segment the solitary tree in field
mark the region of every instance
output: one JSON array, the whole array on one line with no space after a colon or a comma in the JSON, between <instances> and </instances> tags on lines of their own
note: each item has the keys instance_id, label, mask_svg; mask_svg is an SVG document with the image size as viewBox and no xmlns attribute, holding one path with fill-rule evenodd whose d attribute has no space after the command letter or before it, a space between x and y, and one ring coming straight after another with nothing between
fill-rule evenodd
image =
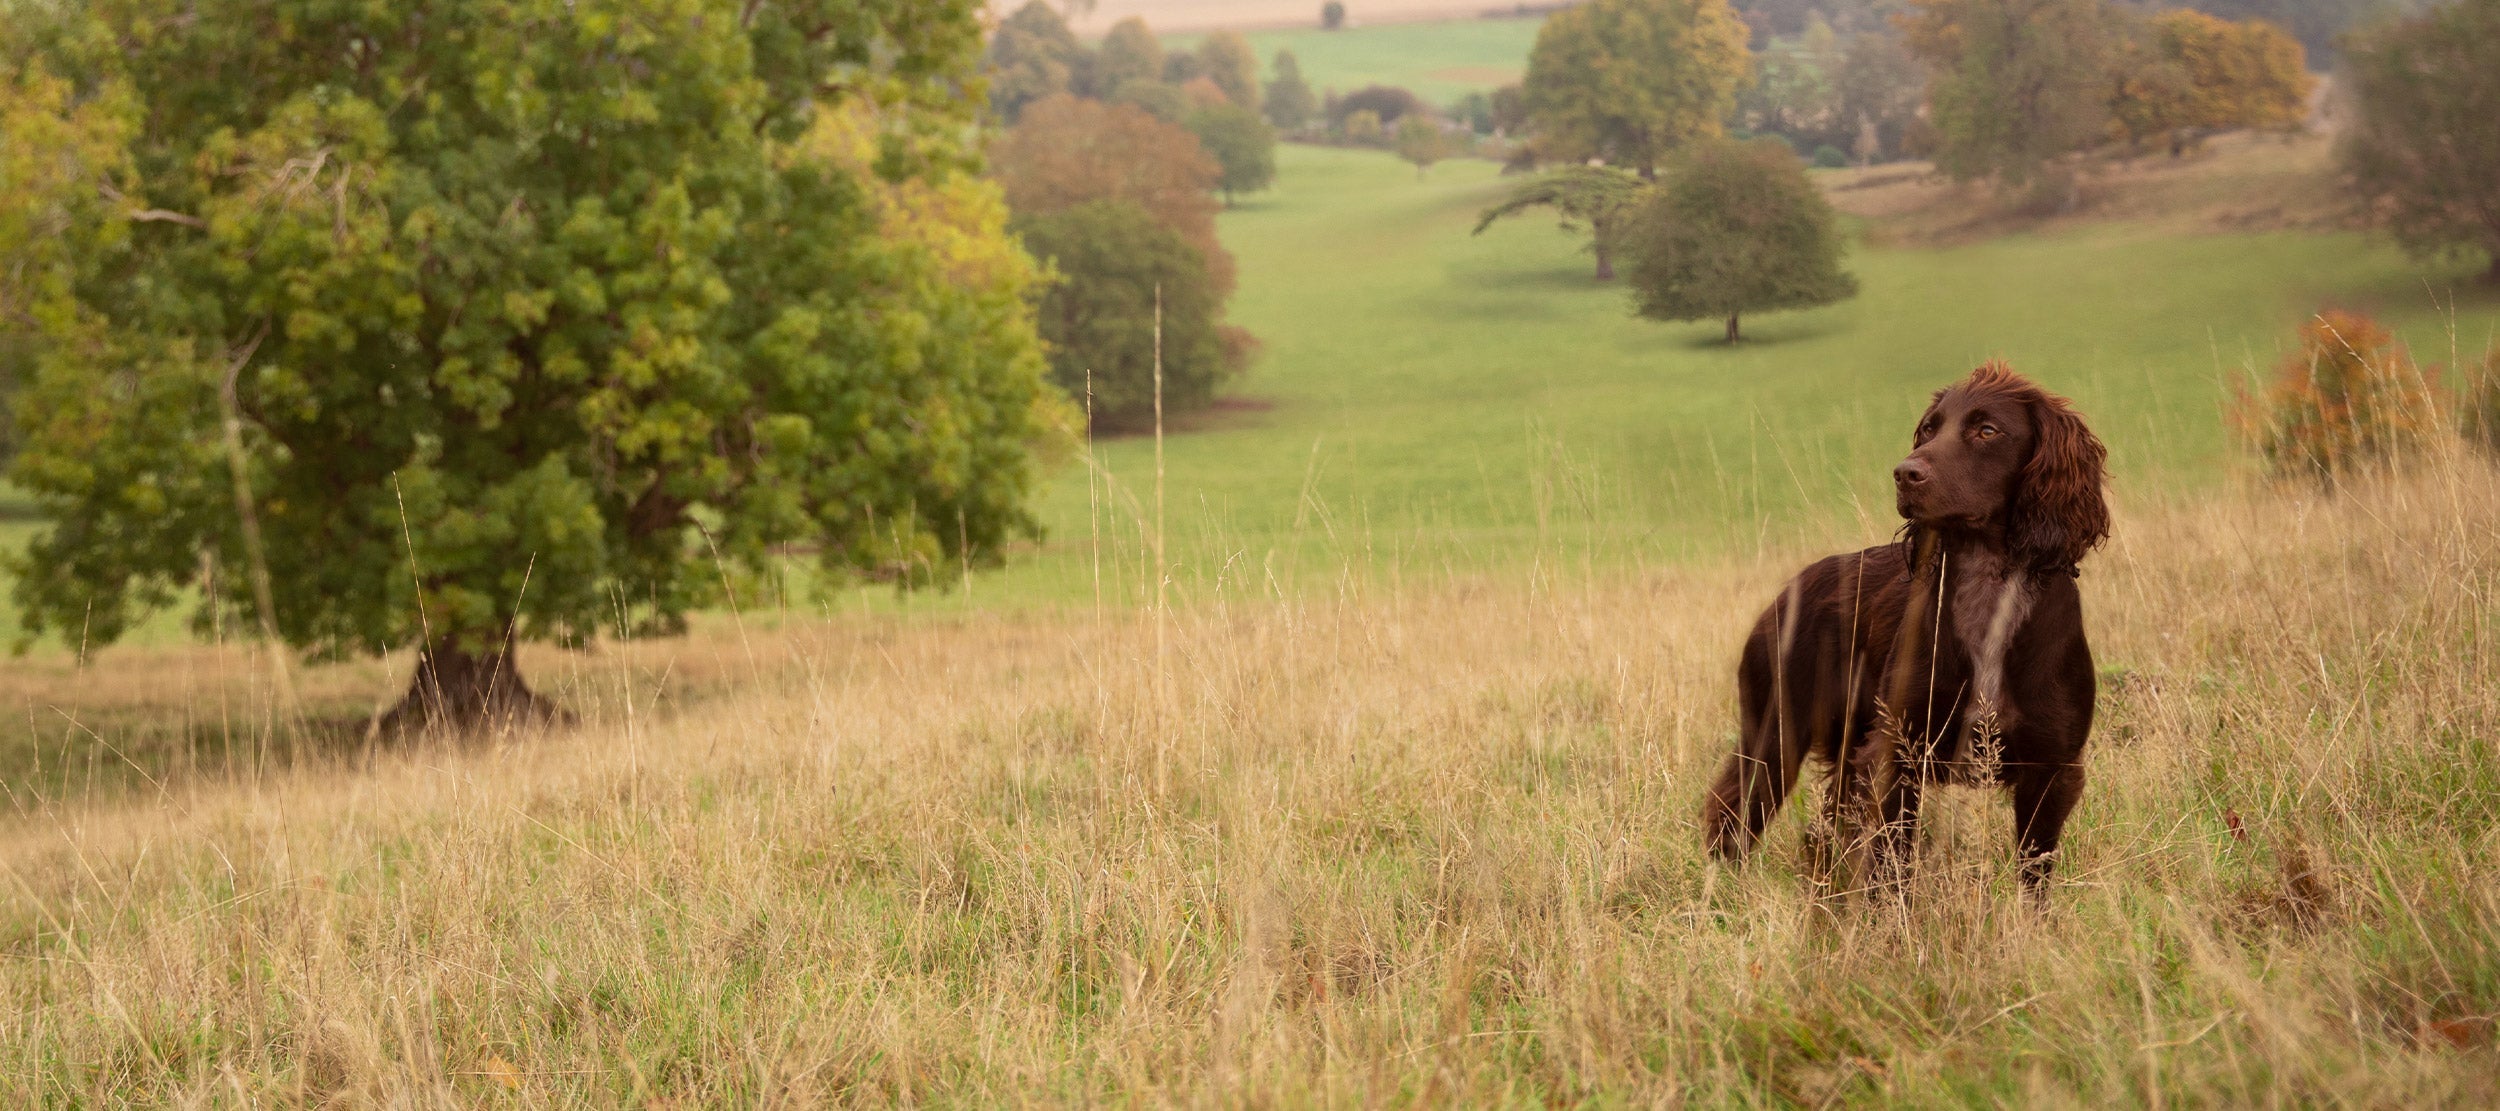
<instances>
[{"instance_id":1,"label":"solitary tree in field","mask_svg":"<svg viewBox=\"0 0 2500 1111\"><path fill-rule=\"evenodd\" d=\"M2411 249L2429 255L2483 251L2490 257L2486 280L2500 285L2500 0L2460 0L2354 39L2344 50L2352 114L2342 138L2339 160L2365 210Z\"/></svg>"},{"instance_id":2,"label":"solitary tree in field","mask_svg":"<svg viewBox=\"0 0 2500 1111\"><path fill-rule=\"evenodd\" d=\"M1728 343L1740 340L1740 314L1819 306L1854 296L1857 282L1840 268L1842 245L1833 212L1787 144L1774 138L1742 143L1719 141L1696 146L1633 214L1624 238L1637 314L1670 322L1724 318Z\"/></svg>"},{"instance_id":3,"label":"solitary tree in field","mask_svg":"<svg viewBox=\"0 0 2500 1111\"><path fill-rule=\"evenodd\" d=\"M195 2L12 6L0 34L0 83L23 89L33 73L68 83L48 115L84 136L54 159L76 179L41 216L44 244L0 239L0 275L41 290L46 311L0 325L40 349L13 479L39 497L49 523L13 569L25 626L106 643L195 585L214 585L207 605L258 608L246 581L274 582L270 621L285 639L326 657L415 647L415 683L393 724L549 714L513 666L516 642L672 631L738 567L767 571L790 545L814 551L826 565L919 576L996 556L1033 522L1023 507L1050 399L1024 293L1032 275L989 188L963 174L975 106L958 95L980 54L978 4L825 0L436 0L424 5L201 0Z\"/></svg>"},{"instance_id":4,"label":"solitary tree in field","mask_svg":"<svg viewBox=\"0 0 2500 1111\"><path fill-rule=\"evenodd\" d=\"M1507 200L1483 212L1473 234L1480 235L1497 220L1539 207L1550 207L1562 216L1562 227L1569 232L1585 228L1590 232L1598 282L1615 279L1613 255L1625 221L1651 186L1629 172L1611 167L1574 165L1548 172L1519 186Z\"/></svg>"},{"instance_id":5,"label":"solitary tree in field","mask_svg":"<svg viewBox=\"0 0 2500 1111\"><path fill-rule=\"evenodd\" d=\"M1328 0L1321 7L1323 29L1332 31L1341 29L1345 23L1347 15L1346 5L1339 0Z\"/></svg>"},{"instance_id":6,"label":"solitary tree in field","mask_svg":"<svg viewBox=\"0 0 2500 1111\"><path fill-rule=\"evenodd\" d=\"M1572 161L1597 156L1650 177L1666 153L1689 140L1718 136L1750 67L1745 26L1722 0L1594 0L1551 15L1538 35L1523 88L1525 105L1551 155Z\"/></svg>"},{"instance_id":7,"label":"solitary tree in field","mask_svg":"<svg viewBox=\"0 0 2500 1111\"><path fill-rule=\"evenodd\" d=\"M1204 407L1221 383L1242 369L1251 348L1247 334L1223 324L1223 295L1209 279L1206 263L1196 248L1131 201L1097 201L1039 216L1019 215L1016 225L1032 255L1050 266L1057 280L1041 298L1037 323L1049 347L1053 379L1072 397L1083 398L1090 387L1092 417L1098 429L1127 430L1153 426L1157 296L1160 291L1164 408L1168 415Z\"/></svg>"},{"instance_id":8,"label":"solitary tree in field","mask_svg":"<svg viewBox=\"0 0 2500 1111\"><path fill-rule=\"evenodd\" d=\"M1273 182L1275 174L1275 133L1268 123L1252 110L1234 103L1221 103L1198 108L1187 119L1189 129L1222 169L1218 186L1230 207L1237 194L1267 189Z\"/></svg>"},{"instance_id":9,"label":"solitary tree in field","mask_svg":"<svg viewBox=\"0 0 2500 1111\"><path fill-rule=\"evenodd\" d=\"M1300 72L1298 60L1290 51L1278 50L1273 63L1274 77L1267 85L1265 99L1265 115L1277 128L1287 132L1298 131L1318 113L1320 107L1313 91Z\"/></svg>"},{"instance_id":10,"label":"solitary tree in field","mask_svg":"<svg viewBox=\"0 0 2500 1111\"><path fill-rule=\"evenodd\" d=\"M1419 179L1427 174L1431 166L1449 154L1449 144L1437 122L1419 113L1411 113L1399 119L1395 134L1395 150L1401 158L1416 166Z\"/></svg>"}]
</instances>

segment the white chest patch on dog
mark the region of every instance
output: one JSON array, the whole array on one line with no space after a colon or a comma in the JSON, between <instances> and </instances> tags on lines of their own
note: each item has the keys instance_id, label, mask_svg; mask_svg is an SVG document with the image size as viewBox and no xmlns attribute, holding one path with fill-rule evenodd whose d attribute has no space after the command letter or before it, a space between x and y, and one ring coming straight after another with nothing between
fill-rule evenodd
<instances>
[{"instance_id":1,"label":"white chest patch on dog","mask_svg":"<svg viewBox=\"0 0 2500 1111\"><path fill-rule=\"evenodd\" d=\"M1956 635L1968 653L1974 676L1971 720L1976 723L1993 715L1993 727L1998 733L2011 727L2016 709L2005 702L2004 661L2014 635L2029 618L2035 594L2028 575L2019 567L2009 566L2001 556L1974 553L1963 557L1959 585L1950 605Z\"/></svg>"}]
</instances>

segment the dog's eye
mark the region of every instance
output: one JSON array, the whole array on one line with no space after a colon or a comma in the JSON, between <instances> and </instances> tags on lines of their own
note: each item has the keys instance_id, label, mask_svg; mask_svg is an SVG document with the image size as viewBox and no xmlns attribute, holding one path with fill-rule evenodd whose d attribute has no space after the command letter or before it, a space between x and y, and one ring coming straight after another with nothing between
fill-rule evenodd
<instances>
[{"instance_id":1,"label":"dog's eye","mask_svg":"<svg viewBox=\"0 0 2500 1111\"><path fill-rule=\"evenodd\" d=\"M1992 424L1982 424L1977 429L1975 433L1976 438L1983 441L1991 439L2000 434L2000 430Z\"/></svg>"}]
</instances>

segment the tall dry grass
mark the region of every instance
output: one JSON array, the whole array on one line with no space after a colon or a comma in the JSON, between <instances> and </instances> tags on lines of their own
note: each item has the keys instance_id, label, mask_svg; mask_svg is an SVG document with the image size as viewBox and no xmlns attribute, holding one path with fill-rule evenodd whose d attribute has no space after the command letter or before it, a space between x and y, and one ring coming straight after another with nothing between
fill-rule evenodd
<instances>
[{"instance_id":1,"label":"tall dry grass","mask_svg":"<svg viewBox=\"0 0 2500 1111\"><path fill-rule=\"evenodd\" d=\"M1804 897L1793 816L1746 871L1706 863L1694 823L1701 789L1732 737L1733 649L1801 550L1742 565L1619 573L1551 564L1495 580L1361 575L1291 597L1224 596L1169 615L1162 657L1151 613L858 620L722 628L667 657L623 654L571 664L558 686L586 723L568 733L363 751L215 774L155 774L135 793L82 801L72 781L16 785L0 856L0 1102L202 1104L1308 1103L2470 1104L2500 1103L2500 671L2500 479L2482 462L2452 458L2412 477L2317 494L2265 488L2175 505L2130 504L2082 583L2106 682L2086 791L2050 908L2029 910L2016 890L2004 802L1975 790L1938 793L1912 903L1835 915ZM105 659L89 690L155 689Z\"/></svg>"}]
</instances>

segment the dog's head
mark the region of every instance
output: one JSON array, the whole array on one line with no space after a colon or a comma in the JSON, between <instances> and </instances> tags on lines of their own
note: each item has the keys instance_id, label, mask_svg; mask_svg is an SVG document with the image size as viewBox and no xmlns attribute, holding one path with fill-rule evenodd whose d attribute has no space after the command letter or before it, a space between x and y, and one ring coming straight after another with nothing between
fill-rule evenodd
<instances>
[{"instance_id":1,"label":"dog's head","mask_svg":"<svg viewBox=\"0 0 2500 1111\"><path fill-rule=\"evenodd\" d=\"M2109 521L2102 492L2106 450L2064 398L2048 393L1999 362L1989 362L1959 382L1938 392L1916 428L1913 451L1895 470L1897 509L1911 525L1943 531L2000 535L2010 557L2035 572L2072 572L2081 559L2107 536Z\"/></svg>"}]
</instances>

